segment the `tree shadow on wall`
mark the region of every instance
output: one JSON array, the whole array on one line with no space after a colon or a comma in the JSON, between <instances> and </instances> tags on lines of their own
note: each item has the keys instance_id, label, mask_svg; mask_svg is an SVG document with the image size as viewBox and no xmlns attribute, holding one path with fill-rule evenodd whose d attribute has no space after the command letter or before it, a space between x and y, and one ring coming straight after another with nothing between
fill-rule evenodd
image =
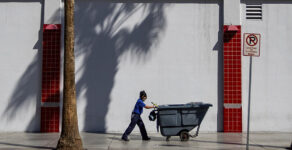
<instances>
[{"instance_id":1,"label":"tree shadow on wall","mask_svg":"<svg viewBox=\"0 0 292 150\"><path fill-rule=\"evenodd\" d=\"M5 109L3 115L2 113L1 118L7 118L6 122L7 125L14 124L18 115L24 115L23 112L30 108L31 104L34 104L36 108L33 116L30 121L25 128L25 131L29 132L33 132L40 131L40 119L41 109L40 111L41 103L41 76L42 54L42 27L44 23L44 0L1 0L0 3L22 3L25 5L24 3L38 3L41 5L40 20L39 25L38 40L32 48L37 51L37 52L31 62L27 67L18 80L15 86L16 87L13 91L9 99L8 105ZM25 120L22 121L25 122Z\"/></svg>"},{"instance_id":2,"label":"tree shadow on wall","mask_svg":"<svg viewBox=\"0 0 292 150\"><path fill-rule=\"evenodd\" d=\"M110 101L111 100L110 95L114 85L114 79L118 70L119 58L122 54L128 51L137 59L147 60L146 59L150 52L150 48L158 42L160 33L161 34L165 26L165 18L164 10L167 4L153 3L121 3L123 4L104 2L86 1L76 0L75 21L75 54L77 58L83 55L84 59L81 67L77 71L77 75L80 71L80 78L76 84L77 96L80 96L84 92L87 102L85 109L85 118L83 131L96 132L106 132L106 117ZM138 11L143 11L145 17L139 19L132 29L124 26L124 24Z\"/></svg>"},{"instance_id":3,"label":"tree shadow on wall","mask_svg":"<svg viewBox=\"0 0 292 150\"><path fill-rule=\"evenodd\" d=\"M26 69L19 79L16 85L16 87L13 91L11 95L11 97L5 110L1 117L7 117L7 122L8 124L13 123L15 119L20 117L16 115L23 115L25 114L21 114L27 110L27 109L31 108L30 104L36 104L36 111L34 116L31 120L29 124L27 126L25 131L31 132L35 131L39 131L40 121L40 107L41 103L40 99L41 95L41 70L40 72L41 64L41 53L38 53L35 57L33 61L31 63Z\"/></svg>"}]
</instances>

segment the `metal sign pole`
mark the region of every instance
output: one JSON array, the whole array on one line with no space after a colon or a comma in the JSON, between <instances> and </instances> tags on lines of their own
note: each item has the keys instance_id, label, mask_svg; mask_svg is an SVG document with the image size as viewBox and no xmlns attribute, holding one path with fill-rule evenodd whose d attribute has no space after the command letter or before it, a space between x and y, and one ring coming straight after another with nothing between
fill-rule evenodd
<instances>
[{"instance_id":1,"label":"metal sign pole","mask_svg":"<svg viewBox=\"0 0 292 150\"><path fill-rule=\"evenodd\" d=\"M249 89L248 104L248 114L247 129L247 141L246 150L250 149L249 148L249 135L250 119L250 112L251 96L251 89L252 73L252 56L250 56L250 63L249 78Z\"/></svg>"}]
</instances>

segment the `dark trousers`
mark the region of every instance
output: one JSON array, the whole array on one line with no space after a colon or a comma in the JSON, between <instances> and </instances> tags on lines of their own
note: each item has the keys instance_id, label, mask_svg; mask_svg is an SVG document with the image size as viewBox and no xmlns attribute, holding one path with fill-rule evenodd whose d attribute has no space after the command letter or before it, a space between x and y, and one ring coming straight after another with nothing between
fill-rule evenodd
<instances>
[{"instance_id":1,"label":"dark trousers","mask_svg":"<svg viewBox=\"0 0 292 150\"><path fill-rule=\"evenodd\" d=\"M140 130L140 132L142 136L143 139L147 139L148 137L147 132L145 128L145 126L139 114L137 114L133 113L131 117L131 122L126 130L123 135L122 138L127 138L133 130L135 128L136 124L137 124Z\"/></svg>"}]
</instances>

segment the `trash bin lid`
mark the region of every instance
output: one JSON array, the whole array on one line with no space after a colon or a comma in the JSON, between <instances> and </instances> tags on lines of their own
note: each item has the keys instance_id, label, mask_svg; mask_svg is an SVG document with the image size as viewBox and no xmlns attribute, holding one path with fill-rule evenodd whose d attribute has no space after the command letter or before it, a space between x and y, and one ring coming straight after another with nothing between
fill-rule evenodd
<instances>
[{"instance_id":1,"label":"trash bin lid","mask_svg":"<svg viewBox=\"0 0 292 150\"><path fill-rule=\"evenodd\" d=\"M157 108L162 109L185 109L190 108L201 107L205 107L203 106L209 107L213 105L211 104L200 102L189 102L191 103L183 104L173 104L163 105L159 105L159 107Z\"/></svg>"},{"instance_id":2,"label":"trash bin lid","mask_svg":"<svg viewBox=\"0 0 292 150\"><path fill-rule=\"evenodd\" d=\"M191 106L196 107L209 106L207 107L214 106L212 104L200 102L189 102L191 103L187 103L187 105L193 105Z\"/></svg>"}]
</instances>

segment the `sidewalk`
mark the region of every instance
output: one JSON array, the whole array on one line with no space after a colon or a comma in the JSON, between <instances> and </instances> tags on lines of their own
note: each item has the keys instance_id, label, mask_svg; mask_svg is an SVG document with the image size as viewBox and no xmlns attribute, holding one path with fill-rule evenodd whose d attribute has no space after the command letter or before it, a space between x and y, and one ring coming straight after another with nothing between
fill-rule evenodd
<instances>
[{"instance_id":1,"label":"sidewalk","mask_svg":"<svg viewBox=\"0 0 292 150\"><path fill-rule=\"evenodd\" d=\"M92 133L88 133L82 132L81 135L83 140L84 148L91 150L152 150L194 150L192 149L213 150L217 149L226 150L236 150L241 149L243 150L247 147L245 146L246 140L246 134L236 133L200 133L198 137L192 138L187 142L181 142L178 137L172 137L169 142L165 141L165 137L163 137L158 133L150 133L151 141L142 141L140 135L137 133L132 134L129 142L125 142L120 140L121 134L110 134ZM53 149L56 145L59 137L59 133L44 133L46 134L38 133L0 133L0 150L7 150L40 149ZM291 144L292 138L292 133L251 133L250 136L250 150L278 150L285 149Z\"/></svg>"}]
</instances>

